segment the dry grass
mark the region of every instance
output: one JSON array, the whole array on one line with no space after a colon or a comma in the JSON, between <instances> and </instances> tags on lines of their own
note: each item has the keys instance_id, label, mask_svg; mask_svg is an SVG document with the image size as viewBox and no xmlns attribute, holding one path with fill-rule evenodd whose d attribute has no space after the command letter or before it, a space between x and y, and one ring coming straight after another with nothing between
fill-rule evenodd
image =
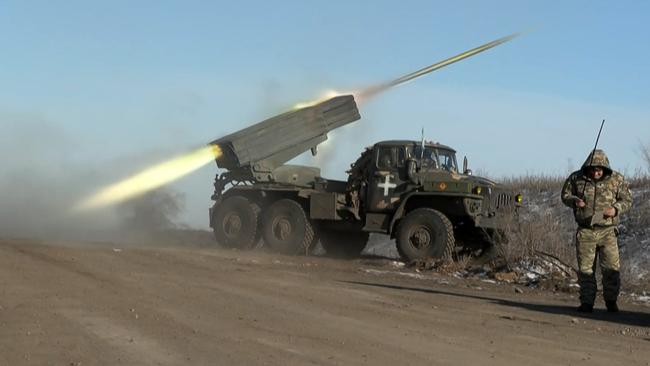
<instances>
[{"instance_id":1,"label":"dry grass","mask_svg":"<svg viewBox=\"0 0 650 366\"><path fill-rule=\"evenodd\" d=\"M650 175L645 173L646 172L639 171L635 172L636 173L627 179L632 190L639 190L646 189L650 187Z\"/></svg>"},{"instance_id":2,"label":"dry grass","mask_svg":"<svg viewBox=\"0 0 650 366\"><path fill-rule=\"evenodd\" d=\"M533 195L546 192L553 192L561 190L563 184L566 178L561 176L540 174L540 175L527 174L522 176L504 178L499 180L501 183L510 188L515 192L524 192L529 195Z\"/></svg>"},{"instance_id":3,"label":"dry grass","mask_svg":"<svg viewBox=\"0 0 650 366\"><path fill-rule=\"evenodd\" d=\"M428 258L415 260L407 264L407 266L416 270L417 271L433 270L443 274L452 274L456 272L461 271L469 267L471 259L471 256L461 256L453 260L445 259L438 259Z\"/></svg>"},{"instance_id":4,"label":"dry grass","mask_svg":"<svg viewBox=\"0 0 650 366\"><path fill-rule=\"evenodd\" d=\"M506 224L504 231L505 240L498 240L500 253L508 263L515 263L526 261L534 263L539 260L539 253L548 253L567 263L573 264L575 260L573 241L573 234L576 228L570 211L560 203L560 191L565 177L546 175L526 175L519 177L513 177L503 180L503 184L516 192L522 192L525 198L525 204L519 211L518 216Z\"/></svg>"},{"instance_id":5,"label":"dry grass","mask_svg":"<svg viewBox=\"0 0 650 366\"><path fill-rule=\"evenodd\" d=\"M555 257L565 264L575 268L575 246L574 242L575 224L563 214L559 214L556 210L551 209L531 210L524 207L518 218L506 224L502 239L497 238L497 249L500 256L504 259L507 266L512 268L523 262L533 266L546 263L549 255Z\"/></svg>"},{"instance_id":6,"label":"dry grass","mask_svg":"<svg viewBox=\"0 0 650 366\"><path fill-rule=\"evenodd\" d=\"M639 151L642 158L646 165L646 170L647 168L648 173L650 173L650 144L639 141Z\"/></svg>"},{"instance_id":7,"label":"dry grass","mask_svg":"<svg viewBox=\"0 0 650 366\"><path fill-rule=\"evenodd\" d=\"M639 141L638 146L638 153L642 159L645 166L641 168L637 168L632 174L628 174L628 180L632 189L646 189L650 187L650 143L644 143L641 141Z\"/></svg>"}]
</instances>

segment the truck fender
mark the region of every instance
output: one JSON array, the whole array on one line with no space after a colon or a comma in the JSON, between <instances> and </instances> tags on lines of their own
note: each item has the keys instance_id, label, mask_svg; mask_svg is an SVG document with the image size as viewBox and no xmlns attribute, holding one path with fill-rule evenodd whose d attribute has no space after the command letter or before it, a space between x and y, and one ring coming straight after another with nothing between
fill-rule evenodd
<instances>
[{"instance_id":1,"label":"truck fender","mask_svg":"<svg viewBox=\"0 0 650 366\"><path fill-rule=\"evenodd\" d=\"M405 210L406 205L411 197L418 195L418 196L422 196L426 195L431 196L434 194L422 192L411 192L405 196L399 206L396 210L391 220L389 227L389 233L392 237L394 230L396 222L401 219L404 215L406 208Z\"/></svg>"},{"instance_id":2,"label":"truck fender","mask_svg":"<svg viewBox=\"0 0 650 366\"><path fill-rule=\"evenodd\" d=\"M477 195L471 194L464 194L441 192L411 192L405 196L399 206L396 210L391 220L389 227L389 233L392 237L395 227L396 223L405 215L406 211L406 206L410 201L412 197L418 196L433 197L437 196L465 198L476 198L483 199L482 197Z\"/></svg>"}]
</instances>

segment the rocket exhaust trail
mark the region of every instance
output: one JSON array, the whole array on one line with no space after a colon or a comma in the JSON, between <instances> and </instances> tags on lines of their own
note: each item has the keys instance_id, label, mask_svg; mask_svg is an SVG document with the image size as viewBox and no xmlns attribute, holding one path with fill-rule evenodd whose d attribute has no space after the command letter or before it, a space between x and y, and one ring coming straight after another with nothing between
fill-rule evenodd
<instances>
[{"instance_id":1,"label":"rocket exhaust trail","mask_svg":"<svg viewBox=\"0 0 650 366\"><path fill-rule=\"evenodd\" d=\"M520 33L516 33L506 36L446 59L423 68L388 82L367 88L355 93L355 95L358 99L363 100L370 98L391 88L432 72L441 68L477 54L504 43L520 35Z\"/></svg>"},{"instance_id":2,"label":"rocket exhaust trail","mask_svg":"<svg viewBox=\"0 0 650 366\"><path fill-rule=\"evenodd\" d=\"M77 212L100 208L106 206L119 203L133 198L174 181L196 170L218 158L222 153L218 146L211 145L190 152L150 167L128 178L104 188L93 195L76 204L73 208L73 212Z\"/></svg>"}]
</instances>

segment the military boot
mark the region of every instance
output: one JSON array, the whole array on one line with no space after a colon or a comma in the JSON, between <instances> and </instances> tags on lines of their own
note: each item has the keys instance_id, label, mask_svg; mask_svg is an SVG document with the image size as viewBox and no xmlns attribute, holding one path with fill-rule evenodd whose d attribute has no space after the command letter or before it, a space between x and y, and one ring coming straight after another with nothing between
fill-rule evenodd
<instances>
[{"instance_id":1,"label":"military boot","mask_svg":"<svg viewBox=\"0 0 650 366\"><path fill-rule=\"evenodd\" d=\"M605 302L607 310L607 311L612 313L619 312L619 309L616 301L607 301Z\"/></svg>"},{"instance_id":2,"label":"military boot","mask_svg":"<svg viewBox=\"0 0 650 366\"><path fill-rule=\"evenodd\" d=\"M618 312L617 300L620 290L620 272L611 270L602 270L603 290L603 296L608 312Z\"/></svg>"},{"instance_id":3,"label":"military boot","mask_svg":"<svg viewBox=\"0 0 650 366\"><path fill-rule=\"evenodd\" d=\"M593 311L593 304L586 303L582 303L577 309L578 312L587 313L592 313Z\"/></svg>"}]
</instances>

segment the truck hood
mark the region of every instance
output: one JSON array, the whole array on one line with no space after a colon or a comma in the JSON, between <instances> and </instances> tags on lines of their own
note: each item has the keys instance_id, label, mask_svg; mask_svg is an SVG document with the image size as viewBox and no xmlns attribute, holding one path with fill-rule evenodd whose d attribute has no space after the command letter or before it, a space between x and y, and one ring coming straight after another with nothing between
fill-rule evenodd
<instances>
[{"instance_id":1,"label":"truck hood","mask_svg":"<svg viewBox=\"0 0 650 366\"><path fill-rule=\"evenodd\" d=\"M452 172L439 172L423 172L419 173L419 176L424 182L429 181L438 182L442 181L453 182L462 182L469 183L473 185L477 185L489 187L495 187L499 185L499 184L487 178L477 176L465 175L460 174Z\"/></svg>"},{"instance_id":2,"label":"truck hood","mask_svg":"<svg viewBox=\"0 0 650 366\"><path fill-rule=\"evenodd\" d=\"M465 175L461 175L462 179L479 185L492 186L497 186L498 184L494 181L491 180L487 178L482 177Z\"/></svg>"}]
</instances>

